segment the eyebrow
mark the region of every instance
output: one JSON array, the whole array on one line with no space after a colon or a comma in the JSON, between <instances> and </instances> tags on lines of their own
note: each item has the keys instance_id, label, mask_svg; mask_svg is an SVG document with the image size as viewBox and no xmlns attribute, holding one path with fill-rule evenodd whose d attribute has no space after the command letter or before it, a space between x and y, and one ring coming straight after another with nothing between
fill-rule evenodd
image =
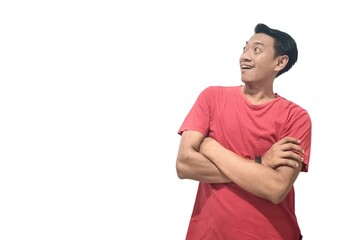
<instances>
[{"instance_id":1,"label":"eyebrow","mask_svg":"<svg viewBox=\"0 0 360 240\"><path fill-rule=\"evenodd\" d=\"M260 45L265 47L265 45L261 42L257 42L259 41L252 43L255 45ZM248 45L248 43L250 42L246 41L246 45Z\"/></svg>"}]
</instances>

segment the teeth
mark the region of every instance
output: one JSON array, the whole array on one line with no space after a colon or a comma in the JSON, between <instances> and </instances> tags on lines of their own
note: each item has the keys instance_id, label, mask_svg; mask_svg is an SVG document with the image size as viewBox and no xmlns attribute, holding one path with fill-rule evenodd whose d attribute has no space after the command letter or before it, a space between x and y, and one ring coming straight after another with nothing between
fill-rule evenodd
<instances>
[{"instance_id":1,"label":"teeth","mask_svg":"<svg viewBox=\"0 0 360 240\"><path fill-rule=\"evenodd\" d=\"M243 65L242 64L242 69L252 69L252 67L251 66Z\"/></svg>"}]
</instances>

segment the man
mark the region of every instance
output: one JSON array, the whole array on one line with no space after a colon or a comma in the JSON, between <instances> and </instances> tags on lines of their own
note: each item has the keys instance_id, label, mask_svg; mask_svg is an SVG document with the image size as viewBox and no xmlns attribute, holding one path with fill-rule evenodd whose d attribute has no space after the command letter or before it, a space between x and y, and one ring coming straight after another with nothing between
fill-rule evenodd
<instances>
[{"instance_id":1,"label":"man","mask_svg":"<svg viewBox=\"0 0 360 240\"><path fill-rule=\"evenodd\" d=\"M211 86L201 92L178 132L181 138L176 164L177 175L181 179L190 179L199 181L198 190L186 237L189 240L206 239L255 240L297 240L302 238L295 212L295 198L293 184L301 171L308 172L311 143L311 120L307 111L298 105L282 97L273 91L273 86L275 78L286 72L296 63L298 54L296 42L289 34L269 27L263 24L256 24L254 35L247 41L240 59L241 77L243 85L226 87L220 86Z\"/></svg>"}]
</instances>

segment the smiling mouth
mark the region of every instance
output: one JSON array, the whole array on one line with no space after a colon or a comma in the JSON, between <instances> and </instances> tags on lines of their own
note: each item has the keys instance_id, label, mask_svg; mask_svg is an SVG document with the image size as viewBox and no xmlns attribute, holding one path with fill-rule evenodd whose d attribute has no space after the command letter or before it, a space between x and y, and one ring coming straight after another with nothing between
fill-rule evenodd
<instances>
[{"instance_id":1,"label":"smiling mouth","mask_svg":"<svg viewBox=\"0 0 360 240\"><path fill-rule=\"evenodd\" d=\"M251 69L254 67L247 65L241 65L241 69L248 70L246 69Z\"/></svg>"}]
</instances>

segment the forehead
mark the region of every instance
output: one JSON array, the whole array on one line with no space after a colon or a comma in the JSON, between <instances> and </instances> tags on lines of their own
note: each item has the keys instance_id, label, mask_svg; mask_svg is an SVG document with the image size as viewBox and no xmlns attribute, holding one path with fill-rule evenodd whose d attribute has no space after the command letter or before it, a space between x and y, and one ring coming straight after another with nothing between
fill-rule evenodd
<instances>
[{"instance_id":1,"label":"forehead","mask_svg":"<svg viewBox=\"0 0 360 240\"><path fill-rule=\"evenodd\" d=\"M256 33L258 34L254 34L246 43L248 45L261 45L265 47L269 47L273 48L275 40L270 36L263 33Z\"/></svg>"}]
</instances>

